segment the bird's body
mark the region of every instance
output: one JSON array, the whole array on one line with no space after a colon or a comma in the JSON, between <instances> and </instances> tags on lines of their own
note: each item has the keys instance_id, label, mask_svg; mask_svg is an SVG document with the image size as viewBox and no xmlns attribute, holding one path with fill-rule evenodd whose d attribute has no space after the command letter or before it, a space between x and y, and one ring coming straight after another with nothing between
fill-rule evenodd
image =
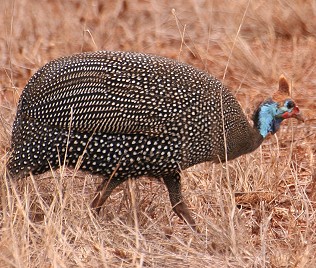
<instances>
[{"instance_id":1,"label":"bird's body","mask_svg":"<svg viewBox=\"0 0 316 268\"><path fill-rule=\"evenodd\" d=\"M269 132L275 133L283 119L296 116L299 109L295 106L281 109L277 104L270 112L270 101L262 104L255 115L254 127L249 123L238 102L232 94L220 81L206 73L188 65L169 59L138 53L101 51L92 53L84 53L58 59L46 64L30 79L21 96L12 134L11 155L8 166L9 174L19 177L32 173L37 174L56 168L62 163L72 166L78 165L81 169L104 175L105 179L100 189L101 193L93 202L93 207L100 207L115 187L126 179L147 176L162 178L168 189L171 201L177 214L194 227L194 222L187 210L181 196L179 170L206 161L218 162L232 159L256 149ZM275 119L274 115L283 114L283 110L289 113L287 117ZM264 122L261 114L265 115Z\"/></svg>"}]
</instances>

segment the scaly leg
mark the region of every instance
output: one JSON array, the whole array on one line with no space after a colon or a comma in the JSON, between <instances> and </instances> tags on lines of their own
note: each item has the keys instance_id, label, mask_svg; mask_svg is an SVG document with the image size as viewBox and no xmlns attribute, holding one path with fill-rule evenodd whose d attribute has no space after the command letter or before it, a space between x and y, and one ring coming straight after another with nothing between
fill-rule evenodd
<instances>
[{"instance_id":1,"label":"scaly leg","mask_svg":"<svg viewBox=\"0 0 316 268\"><path fill-rule=\"evenodd\" d=\"M102 206L115 188L119 185L125 181L125 179L122 179L114 178L113 177L109 179L105 179L98 187L97 192L91 204L91 208L95 209L97 213L99 213Z\"/></svg>"},{"instance_id":2,"label":"scaly leg","mask_svg":"<svg viewBox=\"0 0 316 268\"><path fill-rule=\"evenodd\" d=\"M195 222L193 218L192 218L189 210L186 204L184 203L181 191L180 175L179 173L175 173L168 176L164 176L163 179L164 182L167 187L169 194L169 196L174 212L183 220L195 231L197 231Z\"/></svg>"}]
</instances>

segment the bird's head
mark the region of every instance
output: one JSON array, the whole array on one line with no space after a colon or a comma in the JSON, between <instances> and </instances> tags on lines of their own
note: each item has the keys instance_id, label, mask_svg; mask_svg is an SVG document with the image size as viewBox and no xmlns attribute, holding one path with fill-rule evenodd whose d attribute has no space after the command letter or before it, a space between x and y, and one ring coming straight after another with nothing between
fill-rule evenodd
<instances>
[{"instance_id":1,"label":"bird's head","mask_svg":"<svg viewBox=\"0 0 316 268\"><path fill-rule=\"evenodd\" d=\"M274 93L273 97L267 100L260 104L260 105L254 114L253 118L255 126L263 137L266 137L269 133L274 134L279 130L282 121L289 118L295 118L300 121L304 121L304 120L297 105L295 103L290 97L290 89L289 84L283 75L279 78L279 89Z\"/></svg>"}]
</instances>

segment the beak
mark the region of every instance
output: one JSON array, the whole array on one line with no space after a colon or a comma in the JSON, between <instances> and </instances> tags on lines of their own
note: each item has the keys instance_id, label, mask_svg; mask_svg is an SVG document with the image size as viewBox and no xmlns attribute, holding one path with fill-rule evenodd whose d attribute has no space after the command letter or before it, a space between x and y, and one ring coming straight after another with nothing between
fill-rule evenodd
<instances>
[{"instance_id":1,"label":"beak","mask_svg":"<svg viewBox=\"0 0 316 268\"><path fill-rule=\"evenodd\" d=\"M305 121L303 117L300 112L299 108L296 105L292 110L291 112L285 112L285 113L281 115L283 119L291 118L295 118L299 121L303 122Z\"/></svg>"},{"instance_id":2,"label":"beak","mask_svg":"<svg viewBox=\"0 0 316 268\"><path fill-rule=\"evenodd\" d=\"M305 121L301 113L300 112L299 108L296 106L295 106L291 113L292 115L291 117L295 118L299 121L303 122Z\"/></svg>"},{"instance_id":3,"label":"beak","mask_svg":"<svg viewBox=\"0 0 316 268\"><path fill-rule=\"evenodd\" d=\"M300 113L292 116L294 117L292 118L295 118L299 121L304 122L305 121L302 115Z\"/></svg>"}]
</instances>

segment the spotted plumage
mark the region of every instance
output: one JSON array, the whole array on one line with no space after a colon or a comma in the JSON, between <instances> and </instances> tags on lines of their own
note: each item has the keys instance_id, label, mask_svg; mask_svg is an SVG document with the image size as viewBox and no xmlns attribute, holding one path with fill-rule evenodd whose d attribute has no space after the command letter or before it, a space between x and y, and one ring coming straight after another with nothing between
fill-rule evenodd
<instances>
[{"instance_id":1,"label":"spotted plumage","mask_svg":"<svg viewBox=\"0 0 316 268\"><path fill-rule=\"evenodd\" d=\"M171 202L176 213L194 228L195 224L182 198L180 186L180 170L205 161L219 162L232 159L256 149L268 133L276 133L283 119L293 117L300 119L299 110L292 100L285 98L280 102L269 100L260 105L254 115L254 127L251 126L234 96L220 81L206 73L188 65L170 59L138 53L101 51L90 53L83 53L61 58L50 62L36 72L25 87L20 98L16 118L13 125L11 148L11 154L8 164L9 174L18 178L30 174L40 174L65 162L68 165L104 175L104 181L91 205L98 210L115 187L127 179L143 176L162 178L168 189ZM286 79L280 78L280 90L283 95L289 94ZM293 103L290 108L289 101Z\"/></svg>"}]
</instances>

